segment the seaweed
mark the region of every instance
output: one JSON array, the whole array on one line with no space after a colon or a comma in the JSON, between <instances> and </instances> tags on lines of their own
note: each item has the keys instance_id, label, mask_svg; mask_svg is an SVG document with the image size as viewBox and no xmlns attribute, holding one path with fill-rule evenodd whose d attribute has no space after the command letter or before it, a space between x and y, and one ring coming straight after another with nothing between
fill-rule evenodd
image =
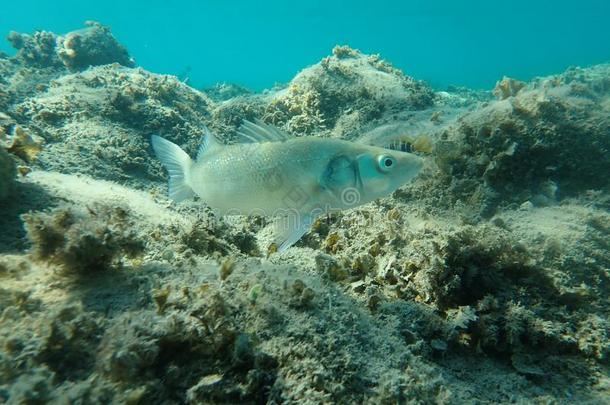
<instances>
[{"instance_id":1,"label":"seaweed","mask_svg":"<svg viewBox=\"0 0 610 405\"><path fill-rule=\"evenodd\" d=\"M85 275L115 268L120 265L121 259L124 255L134 256L142 252L144 246L142 242L129 227L126 217L126 212L120 207L95 206L88 209L87 214L69 209L58 209L49 213L26 214L22 216L28 236L33 245L33 255L40 260L46 260L56 264L67 274L78 274Z\"/></svg>"}]
</instances>

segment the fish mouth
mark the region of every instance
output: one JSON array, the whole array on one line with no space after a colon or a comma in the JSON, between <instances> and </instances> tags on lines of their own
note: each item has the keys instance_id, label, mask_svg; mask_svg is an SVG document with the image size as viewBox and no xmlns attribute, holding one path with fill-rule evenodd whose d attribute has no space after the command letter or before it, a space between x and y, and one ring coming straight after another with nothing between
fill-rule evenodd
<instances>
[{"instance_id":1,"label":"fish mouth","mask_svg":"<svg viewBox=\"0 0 610 405\"><path fill-rule=\"evenodd\" d=\"M405 184L411 181L415 178L421 173L424 166L424 159L418 156L412 155L404 156L403 165L401 172L401 183Z\"/></svg>"},{"instance_id":2,"label":"fish mouth","mask_svg":"<svg viewBox=\"0 0 610 405\"><path fill-rule=\"evenodd\" d=\"M416 156L412 156L415 158L415 169L418 174L423 168L424 166L424 159L420 157Z\"/></svg>"}]
</instances>

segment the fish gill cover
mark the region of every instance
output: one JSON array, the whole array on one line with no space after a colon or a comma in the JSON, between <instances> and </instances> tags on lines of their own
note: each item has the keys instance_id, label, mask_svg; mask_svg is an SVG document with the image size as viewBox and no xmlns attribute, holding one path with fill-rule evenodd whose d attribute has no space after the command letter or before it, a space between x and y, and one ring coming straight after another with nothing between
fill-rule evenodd
<instances>
[{"instance_id":1,"label":"fish gill cover","mask_svg":"<svg viewBox=\"0 0 610 405\"><path fill-rule=\"evenodd\" d=\"M328 56L297 74L289 83L260 94L227 85L201 92L173 76L154 74L139 67L106 26L91 22L84 29L61 35L43 31L8 36L17 54L0 57L0 403L506 403L606 403L610 395L610 302L610 64L575 69L525 82L501 77L493 93L456 87L443 92L407 75L382 58L339 45ZM270 218L259 216L219 217L198 200L174 204L167 199L166 174L149 145L149 134L160 134L195 156L206 127L228 143L236 143L243 120L269 123L292 135L371 142L413 151L427 160L421 175L392 194L357 208L318 218L297 245L279 253L271 249Z\"/></svg>"}]
</instances>

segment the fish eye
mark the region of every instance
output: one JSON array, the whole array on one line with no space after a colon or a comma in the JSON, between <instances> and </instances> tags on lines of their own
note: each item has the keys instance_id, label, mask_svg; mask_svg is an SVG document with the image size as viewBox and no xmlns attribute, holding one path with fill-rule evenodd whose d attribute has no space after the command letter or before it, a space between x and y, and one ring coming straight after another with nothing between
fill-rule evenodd
<instances>
[{"instance_id":1,"label":"fish eye","mask_svg":"<svg viewBox=\"0 0 610 405\"><path fill-rule=\"evenodd\" d=\"M395 165L395 160L392 156L386 155L380 155L377 160L378 162L378 166L381 171L386 172L390 171Z\"/></svg>"}]
</instances>

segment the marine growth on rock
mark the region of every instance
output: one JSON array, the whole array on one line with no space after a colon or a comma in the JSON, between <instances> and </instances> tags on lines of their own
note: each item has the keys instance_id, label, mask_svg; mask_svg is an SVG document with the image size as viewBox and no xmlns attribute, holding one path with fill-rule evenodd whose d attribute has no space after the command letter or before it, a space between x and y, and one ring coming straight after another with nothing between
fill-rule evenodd
<instances>
[{"instance_id":1,"label":"marine growth on rock","mask_svg":"<svg viewBox=\"0 0 610 405\"><path fill-rule=\"evenodd\" d=\"M167 403L313 403L405 404L410 403L603 403L609 402L610 315L610 64L579 68L525 82L504 76L492 92L453 87L441 90L408 75L384 59L346 46L336 46L329 56L297 73L288 83L260 93L227 83L200 91L181 78L149 72L139 67L106 26L88 21L85 28L60 35L46 31L7 35L17 54L0 56L0 403ZM207 127L229 145L239 140L238 129L246 120L274 125L292 136L342 139L418 155L424 163L420 174L410 183L371 203L316 218L308 232L288 250L273 244L273 218L262 215L221 216L198 200L175 203L167 199L167 178L150 145L150 135L161 135L194 157ZM355 173L338 164L325 174Z\"/></svg>"}]
</instances>

